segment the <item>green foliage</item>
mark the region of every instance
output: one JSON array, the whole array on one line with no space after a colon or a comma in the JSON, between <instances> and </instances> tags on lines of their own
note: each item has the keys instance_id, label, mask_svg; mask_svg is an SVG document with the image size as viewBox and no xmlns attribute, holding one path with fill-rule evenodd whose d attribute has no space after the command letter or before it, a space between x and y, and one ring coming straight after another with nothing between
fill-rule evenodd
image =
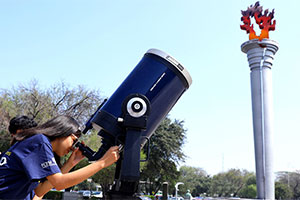
<instances>
[{"instance_id":1,"label":"green foliage","mask_svg":"<svg viewBox=\"0 0 300 200\"><path fill-rule=\"evenodd\" d=\"M232 169L227 172L221 173L220 173L214 176L213 177L210 189L210 194L212 195L216 195L220 197L225 197L236 196L243 187L248 179L246 178L249 177L249 172L245 170L233 169Z\"/></svg>"},{"instance_id":2,"label":"green foliage","mask_svg":"<svg viewBox=\"0 0 300 200\"><path fill-rule=\"evenodd\" d=\"M143 195L150 198L153 200L155 199L155 196L151 195Z\"/></svg>"},{"instance_id":3,"label":"green foliage","mask_svg":"<svg viewBox=\"0 0 300 200\"><path fill-rule=\"evenodd\" d=\"M256 198L257 194L256 181L256 177L254 173L245 173L244 177L243 179L245 183L242 188L238 193L238 196L244 198Z\"/></svg>"},{"instance_id":4,"label":"green foliage","mask_svg":"<svg viewBox=\"0 0 300 200\"><path fill-rule=\"evenodd\" d=\"M182 150L182 147L185 142L186 135L186 130L184 130L183 125L183 123L185 122L176 120L173 123L170 118L165 118L161 123L151 138L151 148L150 146L151 151L150 154L151 158L155 156L156 161L157 160L169 160L174 162L177 163L180 161L184 161L185 157L185 156Z\"/></svg>"},{"instance_id":5,"label":"green foliage","mask_svg":"<svg viewBox=\"0 0 300 200\"><path fill-rule=\"evenodd\" d=\"M162 183L166 181L169 183L169 188L174 188L175 183L179 176L176 165L180 161L184 161L185 156L182 150L182 147L185 141L185 134L186 132L183 127L183 121L176 121L172 122L169 118L165 118L159 126L151 138L150 147L150 157L149 161L144 165L146 166L142 169L141 176L141 180L144 180L150 183L146 188L145 193L155 194L160 188Z\"/></svg>"},{"instance_id":6,"label":"green foliage","mask_svg":"<svg viewBox=\"0 0 300 200\"><path fill-rule=\"evenodd\" d=\"M92 90L92 91L87 90L84 86L79 86L72 88L68 87L65 83L56 84L46 89L41 89L37 81L33 80L27 85L20 85L17 87L13 87L10 89L0 89L0 119L6 119L6 125L8 125L7 121L8 121L13 117L17 115L27 115L35 119L38 123L42 123L55 116L65 114L74 117L79 123L84 124L90 116L97 108L102 100L99 91Z\"/></svg>"},{"instance_id":7,"label":"green foliage","mask_svg":"<svg viewBox=\"0 0 300 200\"><path fill-rule=\"evenodd\" d=\"M181 195L185 194L187 190L191 190L192 196L199 196L204 193L208 193L209 188L210 186L211 180L210 178L204 170L200 168L186 166L182 166L180 169L180 176L178 181L183 183L185 184L180 186L179 194Z\"/></svg>"},{"instance_id":8,"label":"green foliage","mask_svg":"<svg viewBox=\"0 0 300 200\"><path fill-rule=\"evenodd\" d=\"M101 141L101 137L98 136L98 131L97 131L93 129L92 128L92 132L91 130L87 135L83 135L81 138L82 141L85 141L83 142L89 146L89 147L95 151L97 151L101 145L102 144Z\"/></svg>"},{"instance_id":9,"label":"green foliage","mask_svg":"<svg viewBox=\"0 0 300 200\"><path fill-rule=\"evenodd\" d=\"M278 184L280 183L287 186L291 192L292 194L292 199L299 199L300 197L300 175L299 171L293 172L289 172L283 171L285 172L278 172L277 176L277 180Z\"/></svg>"},{"instance_id":10,"label":"green foliage","mask_svg":"<svg viewBox=\"0 0 300 200\"><path fill-rule=\"evenodd\" d=\"M250 184L252 185L248 185L244 186L238 194L239 197L244 198L252 198L252 199L256 198L257 194L257 191L256 184Z\"/></svg>"},{"instance_id":11,"label":"green foliage","mask_svg":"<svg viewBox=\"0 0 300 200\"><path fill-rule=\"evenodd\" d=\"M11 139L7 129L9 124L10 119L18 115L26 115L33 118L39 124L45 122L51 118L58 115L66 114L75 118L83 126L102 101L99 91L90 91L81 85L74 88L70 88L64 83L57 84L45 89L40 88L37 81L33 80L26 85L20 85L16 87L12 87L11 89L0 89L0 151L2 152L7 150Z\"/></svg>"},{"instance_id":12,"label":"green foliage","mask_svg":"<svg viewBox=\"0 0 300 200\"><path fill-rule=\"evenodd\" d=\"M73 187L73 190L77 190L75 191L82 190L96 190L96 186L95 182L90 182L86 180L84 180L84 181L80 183Z\"/></svg>"},{"instance_id":13,"label":"green foliage","mask_svg":"<svg viewBox=\"0 0 300 200\"><path fill-rule=\"evenodd\" d=\"M105 193L109 190L109 186L113 183L114 179L115 168L115 164L101 170L94 175L92 177L93 181L99 183L101 186L103 193Z\"/></svg>"},{"instance_id":14,"label":"green foliage","mask_svg":"<svg viewBox=\"0 0 300 200\"><path fill-rule=\"evenodd\" d=\"M84 181L76 185L76 190L89 190L91 185L90 184L87 180Z\"/></svg>"},{"instance_id":15,"label":"green foliage","mask_svg":"<svg viewBox=\"0 0 300 200\"><path fill-rule=\"evenodd\" d=\"M45 195L44 195L43 199L60 200L63 199L63 193L65 192L59 191L50 191Z\"/></svg>"},{"instance_id":16,"label":"green foliage","mask_svg":"<svg viewBox=\"0 0 300 200\"><path fill-rule=\"evenodd\" d=\"M10 138L11 138L9 133L7 132L9 131L1 130L0 131L0 152L2 153L6 151L10 146Z\"/></svg>"},{"instance_id":17,"label":"green foliage","mask_svg":"<svg viewBox=\"0 0 300 200\"><path fill-rule=\"evenodd\" d=\"M275 198L278 199L289 199L293 196L293 192L291 190L288 186L288 185L278 182L276 182L275 185Z\"/></svg>"},{"instance_id":18,"label":"green foliage","mask_svg":"<svg viewBox=\"0 0 300 200\"><path fill-rule=\"evenodd\" d=\"M250 174L247 173L245 179L246 179L246 183L247 187L249 185L256 185L256 177L254 173L248 173Z\"/></svg>"}]
</instances>

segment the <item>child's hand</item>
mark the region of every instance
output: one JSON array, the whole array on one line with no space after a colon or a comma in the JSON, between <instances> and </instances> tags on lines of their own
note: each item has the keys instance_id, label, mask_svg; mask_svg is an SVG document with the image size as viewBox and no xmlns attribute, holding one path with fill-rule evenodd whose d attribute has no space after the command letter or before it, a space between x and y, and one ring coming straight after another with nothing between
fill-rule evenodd
<instances>
[{"instance_id":1,"label":"child's hand","mask_svg":"<svg viewBox=\"0 0 300 200\"><path fill-rule=\"evenodd\" d=\"M79 163L84 157L84 156L81 151L77 148L77 149L74 150L69 158L67 162L70 162L70 165L73 167Z\"/></svg>"},{"instance_id":2,"label":"child's hand","mask_svg":"<svg viewBox=\"0 0 300 200\"><path fill-rule=\"evenodd\" d=\"M104 161L104 167L107 167L111 165L116 162L119 158L120 157L119 152L119 147L117 146L112 146L114 147L110 147L110 148L104 155L100 160Z\"/></svg>"}]
</instances>

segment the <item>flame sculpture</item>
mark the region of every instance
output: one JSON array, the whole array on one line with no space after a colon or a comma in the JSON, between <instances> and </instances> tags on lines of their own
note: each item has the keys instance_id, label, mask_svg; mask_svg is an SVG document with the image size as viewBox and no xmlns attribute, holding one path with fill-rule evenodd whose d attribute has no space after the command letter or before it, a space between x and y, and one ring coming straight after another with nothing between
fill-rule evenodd
<instances>
[{"instance_id":1,"label":"flame sculpture","mask_svg":"<svg viewBox=\"0 0 300 200\"><path fill-rule=\"evenodd\" d=\"M242 15L241 21L245 24L239 26L241 29L246 31L249 35L249 40L257 39L261 40L265 38L269 38L269 31L273 31L275 30L276 20L271 21L274 17L274 8L270 14L268 9L265 10L263 14L262 15L263 10L262 6L260 6L259 2L256 2L253 7L252 5L245 11L241 11ZM251 24L251 18L249 17L254 17L256 22L261 30L261 35L257 36L255 31L253 28L253 24Z\"/></svg>"}]
</instances>

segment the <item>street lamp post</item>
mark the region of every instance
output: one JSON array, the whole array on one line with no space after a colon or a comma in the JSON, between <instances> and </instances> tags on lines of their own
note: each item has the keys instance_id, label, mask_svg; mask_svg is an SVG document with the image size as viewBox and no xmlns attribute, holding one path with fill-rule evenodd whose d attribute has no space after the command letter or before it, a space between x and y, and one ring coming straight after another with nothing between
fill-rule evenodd
<instances>
[{"instance_id":1,"label":"street lamp post","mask_svg":"<svg viewBox=\"0 0 300 200\"><path fill-rule=\"evenodd\" d=\"M177 182L179 183L176 183L175 188L175 194L176 200L177 200L177 192L179 191L178 186L185 183L179 182Z\"/></svg>"}]
</instances>

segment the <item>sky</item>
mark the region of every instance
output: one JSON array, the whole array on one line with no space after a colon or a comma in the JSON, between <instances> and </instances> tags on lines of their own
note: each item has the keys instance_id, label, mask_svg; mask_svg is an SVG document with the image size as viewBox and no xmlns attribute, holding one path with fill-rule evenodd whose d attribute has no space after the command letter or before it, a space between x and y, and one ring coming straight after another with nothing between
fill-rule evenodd
<instances>
[{"instance_id":1,"label":"sky","mask_svg":"<svg viewBox=\"0 0 300 200\"><path fill-rule=\"evenodd\" d=\"M193 80L191 87L185 92L171 111L169 116L173 119L184 120L184 127L187 131L186 143L183 149L187 157L186 162L179 164L202 168L211 175L234 168L243 169L254 172L255 168L250 83L250 72L246 54L241 52L241 44L248 41L248 34L240 29L241 10L245 10L256 1L244 0L211 1L197 0L113 0L109 1L97 0L0 0L0 88L9 89L20 84L27 84L31 80L36 79L42 87L47 87L63 81L71 86L84 85L90 89L99 89L104 97L109 97L117 88L142 58L149 48L156 48L166 52L178 60L189 72ZM275 9L276 29L270 33L270 39L279 42L279 49L274 58L272 70L274 121L274 171L291 171L300 170L299 148L300 134L300 78L300 65L299 61L300 51L300 28L297 14L300 6L300 0L260 0L263 9Z\"/></svg>"}]
</instances>

